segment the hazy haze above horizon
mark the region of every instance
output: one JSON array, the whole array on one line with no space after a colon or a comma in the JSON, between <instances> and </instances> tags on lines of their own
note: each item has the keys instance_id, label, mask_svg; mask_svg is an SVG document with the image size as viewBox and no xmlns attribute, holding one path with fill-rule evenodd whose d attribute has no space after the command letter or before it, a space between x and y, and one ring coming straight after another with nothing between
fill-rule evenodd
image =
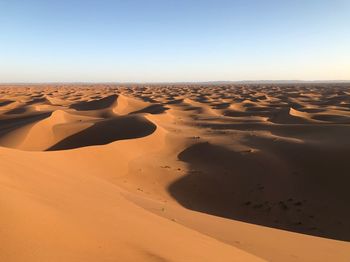
<instances>
[{"instance_id":1,"label":"hazy haze above horizon","mask_svg":"<svg viewBox=\"0 0 350 262\"><path fill-rule=\"evenodd\" d=\"M343 0L277 1L242 1L213 1L157 0L143 1L139 0L121 1L103 0L99 1L79 0L68 1L38 0L14 1L0 1L0 82L65 82L88 81L97 82L128 81L141 82L174 81L265 80L350 80L350 1Z\"/></svg>"}]
</instances>

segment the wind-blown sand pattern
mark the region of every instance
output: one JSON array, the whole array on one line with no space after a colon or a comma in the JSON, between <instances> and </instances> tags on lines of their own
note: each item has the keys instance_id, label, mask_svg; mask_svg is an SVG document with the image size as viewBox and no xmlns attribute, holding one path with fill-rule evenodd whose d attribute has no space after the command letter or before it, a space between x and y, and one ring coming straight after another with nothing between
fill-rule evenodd
<instances>
[{"instance_id":1,"label":"wind-blown sand pattern","mask_svg":"<svg viewBox=\"0 0 350 262\"><path fill-rule=\"evenodd\" d=\"M350 261L350 184L350 87L344 84L304 85L26 85L0 86L0 192L1 196L0 261L19 261Z\"/></svg>"}]
</instances>

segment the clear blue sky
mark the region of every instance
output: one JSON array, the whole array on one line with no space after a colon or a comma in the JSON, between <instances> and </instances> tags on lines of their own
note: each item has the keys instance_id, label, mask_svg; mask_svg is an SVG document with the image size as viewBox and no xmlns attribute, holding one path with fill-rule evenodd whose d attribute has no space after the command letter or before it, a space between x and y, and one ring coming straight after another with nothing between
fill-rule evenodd
<instances>
[{"instance_id":1,"label":"clear blue sky","mask_svg":"<svg viewBox=\"0 0 350 262\"><path fill-rule=\"evenodd\" d=\"M0 0L0 82L92 81L199 81L222 80L270 80L293 79L308 80L323 79L339 80L350 79L350 0L243 0L239 1L231 0L113 0Z\"/></svg>"}]
</instances>

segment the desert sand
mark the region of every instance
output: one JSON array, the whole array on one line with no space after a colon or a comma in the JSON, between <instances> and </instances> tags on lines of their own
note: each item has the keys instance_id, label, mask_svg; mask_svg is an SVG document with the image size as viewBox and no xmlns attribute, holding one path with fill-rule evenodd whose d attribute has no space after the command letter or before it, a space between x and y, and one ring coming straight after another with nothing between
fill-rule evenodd
<instances>
[{"instance_id":1,"label":"desert sand","mask_svg":"<svg viewBox=\"0 0 350 262\"><path fill-rule=\"evenodd\" d=\"M270 261L350 261L350 138L350 86L345 84L221 84L95 85L44 84L40 85L0 85L0 262L27 261Z\"/></svg>"}]
</instances>

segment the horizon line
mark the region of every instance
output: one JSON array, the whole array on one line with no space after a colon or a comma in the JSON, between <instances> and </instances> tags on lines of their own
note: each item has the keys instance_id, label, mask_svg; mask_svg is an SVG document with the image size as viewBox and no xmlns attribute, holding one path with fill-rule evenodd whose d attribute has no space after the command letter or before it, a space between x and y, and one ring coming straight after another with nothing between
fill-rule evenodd
<instances>
[{"instance_id":1,"label":"horizon line","mask_svg":"<svg viewBox=\"0 0 350 262\"><path fill-rule=\"evenodd\" d=\"M32 84L36 85L49 84L73 84L71 85L78 84L118 84L116 85L123 84L216 84L221 84L250 83L257 84L261 83L265 84L274 83L288 84L299 83L350 83L350 80L215 80L211 81L40 81L28 82L24 81L16 82L0 82L0 85L23 85L27 84L31 85Z\"/></svg>"}]
</instances>

